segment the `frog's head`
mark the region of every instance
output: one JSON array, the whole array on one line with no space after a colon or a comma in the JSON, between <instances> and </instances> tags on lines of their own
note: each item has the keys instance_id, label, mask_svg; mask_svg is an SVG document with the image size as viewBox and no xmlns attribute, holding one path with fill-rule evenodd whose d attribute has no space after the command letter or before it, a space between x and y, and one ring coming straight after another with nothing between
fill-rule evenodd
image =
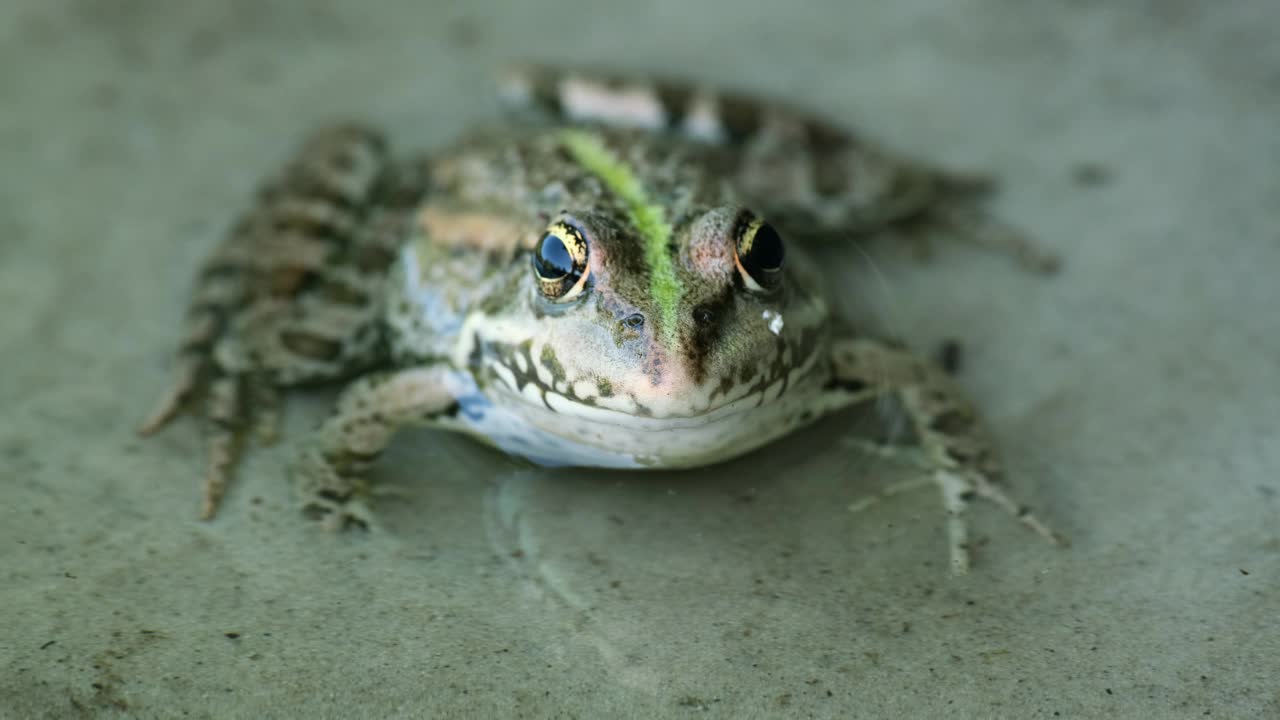
<instances>
[{"instance_id":1,"label":"frog's head","mask_svg":"<svg viewBox=\"0 0 1280 720\"><path fill-rule=\"evenodd\" d=\"M527 241L529 259L510 268L518 275L472 324L480 352L500 383L530 404L572 414L578 405L648 418L699 417L726 407L755 407L799 388L824 361L829 321L818 274L766 219L737 203L718 181L699 183L690 178L663 183L651 169L663 163L643 163L646 175L624 163L593 135L570 131L557 136L558 147L568 150L576 191L563 194L560 207ZM579 407L577 416L600 417Z\"/></svg>"},{"instance_id":2,"label":"frog's head","mask_svg":"<svg viewBox=\"0 0 1280 720\"><path fill-rule=\"evenodd\" d=\"M667 226L659 208L598 207L581 214L566 213L554 218L532 251L525 286L533 335L523 343L531 369L527 377L541 376L543 389L566 400L648 417L682 417L702 415L732 403L753 406L773 399L805 378L825 349L827 315L816 276L796 252L788 253L782 235L769 223L739 205L694 209Z\"/></svg>"}]
</instances>

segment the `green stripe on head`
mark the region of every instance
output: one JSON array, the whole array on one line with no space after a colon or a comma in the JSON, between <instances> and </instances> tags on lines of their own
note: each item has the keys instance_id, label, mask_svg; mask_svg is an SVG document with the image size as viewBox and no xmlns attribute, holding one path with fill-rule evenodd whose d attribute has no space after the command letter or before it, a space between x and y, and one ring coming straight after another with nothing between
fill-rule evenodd
<instances>
[{"instance_id":1,"label":"green stripe on head","mask_svg":"<svg viewBox=\"0 0 1280 720\"><path fill-rule=\"evenodd\" d=\"M669 347L674 347L677 339L679 301L682 295L682 286L667 248L672 234L672 228L666 219L663 207L650 202L641 183L629 166L610 151L596 134L580 130L565 130L560 133L561 141L577 163L599 178L625 205L643 243L643 255L650 272L650 293L659 310L663 341Z\"/></svg>"}]
</instances>

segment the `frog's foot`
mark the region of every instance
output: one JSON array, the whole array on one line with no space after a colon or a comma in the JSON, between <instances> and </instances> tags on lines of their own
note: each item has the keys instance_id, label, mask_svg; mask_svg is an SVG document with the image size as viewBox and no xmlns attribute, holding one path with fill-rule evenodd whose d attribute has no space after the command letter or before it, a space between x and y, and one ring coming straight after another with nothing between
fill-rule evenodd
<instances>
[{"instance_id":1,"label":"frog's foot","mask_svg":"<svg viewBox=\"0 0 1280 720\"><path fill-rule=\"evenodd\" d=\"M933 243L939 234L978 246L1009 257L1029 271L1041 274L1053 274L1062 266L1060 257L1043 247L1023 231L997 218L984 208L983 203L995 190L995 181L987 175L964 173L912 164L904 164L896 169L900 176L893 184L901 195L886 199L885 216L878 221L881 229L872 233L903 239L922 260L931 256Z\"/></svg>"},{"instance_id":2,"label":"frog's foot","mask_svg":"<svg viewBox=\"0 0 1280 720\"><path fill-rule=\"evenodd\" d=\"M991 501L1019 520L1022 524L1053 545L1064 545L1065 541L1024 506L1020 506L1005 493L982 475L960 473L949 470L938 469L925 476L893 483L874 494L861 497L851 502L848 508L851 513L865 512L883 500L932 485L940 489L944 508L948 515L947 523L950 566L953 575L965 575L971 567L969 532L967 514L971 501L980 497ZM880 449L881 456L898 457Z\"/></svg>"},{"instance_id":3,"label":"frog's foot","mask_svg":"<svg viewBox=\"0 0 1280 720\"><path fill-rule=\"evenodd\" d=\"M214 516L226 489L231 471L239 456L242 438L241 429L246 421L241 379L235 376L219 378L211 383L205 409L208 426L206 431L207 457L205 474L202 484L202 496L199 517L207 520Z\"/></svg>"},{"instance_id":4,"label":"frog's foot","mask_svg":"<svg viewBox=\"0 0 1280 720\"><path fill-rule=\"evenodd\" d=\"M357 469L348 462L340 471L339 464L326 457L319 445L308 445L290 468L291 480L301 500L301 509L305 516L317 522L327 530L334 532L354 529L369 530L374 527L374 516L368 504L369 488L363 477L364 463Z\"/></svg>"},{"instance_id":5,"label":"frog's foot","mask_svg":"<svg viewBox=\"0 0 1280 720\"><path fill-rule=\"evenodd\" d=\"M209 381L203 406L205 418L206 465L201 487L200 519L207 520L214 517L227 488L233 469L241 454L247 429L252 428L263 443L273 441L277 433L279 420L279 395L276 388L247 373L219 374Z\"/></svg>"},{"instance_id":6,"label":"frog's foot","mask_svg":"<svg viewBox=\"0 0 1280 720\"><path fill-rule=\"evenodd\" d=\"M1043 274L1053 274L1061 267L1061 257L1043 248L1023 232L969 203L943 201L928 210L922 218L934 222L958 238L1009 256L1030 271Z\"/></svg>"},{"instance_id":7,"label":"frog's foot","mask_svg":"<svg viewBox=\"0 0 1280 720\"><path fill-rule=\"evenodd\" d=\"M446 367L429 365L366 375L344 390L334 413L322 424L313 440L307 444L292 469L292 478L303 501L302 508L307 516L321 521L326 527L337 530L353 527L374 529L373 517L365 501L374 494L365 479L370 468L390 442L395 432L402 426L435 421L454 412L457 406L448 388L449 371Z\"/></svg>"},{"instance_id":8,"label":"frog's foot","mask_svg":"<svg viewBox=\"0 0 1280 720\"><path fill-rule=\"evenodd\" d=\"M1000 475L1000 465L976 414L940 369L896 347L866 338L839 341L832 350L835 379L831 391L850 393L855 401L892 395L897 398L910 421L919 447L904 448L876 443L871 444L876 455L909 458L926 476L889 486L875 496L854 501L849 510L862 512L884 498L933 483L939 488L947 514L951 569L954 574L965 574L970 567L969 536L966 515L970 501L980 497L993 502L1050 543L1062 546L1063 540L1025 507L1014 501L992 481Z\"/></svg>"}]
</instances>

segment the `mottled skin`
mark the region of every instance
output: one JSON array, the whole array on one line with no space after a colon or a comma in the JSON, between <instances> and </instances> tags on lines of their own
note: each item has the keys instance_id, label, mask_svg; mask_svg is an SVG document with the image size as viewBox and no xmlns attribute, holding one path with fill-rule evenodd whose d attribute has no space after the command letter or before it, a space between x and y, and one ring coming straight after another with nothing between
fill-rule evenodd
<instances>
[{"instance_id":1,"label":"mottled skin","mask_svg":"<svg viewBox=\"0 0 1280 720\"><path fill-rule=\"evenodd\" d=\"M370 524L360 499L367 468L402 425L424 422L473 434L511 452L545 463L630 467L693 467L735 457L847 405L894 395L913 425L926 470L951 512L952 567L962 573L969 564L962 510L975 495L992 499L1051 541L1057 537L992 485L1001 469L973 410L941 370L890 342L832 327L819 277L795 240L862 236L925 223L1010 250L1033 268L1048 269L1053 262L977 207L985 180L960 177L899 158L810 116L780 106L679 85L588 79L557 71L527 69L512 75L507 94L526 114L525 122L475 134L434 155L392 162L378 133L355 125L324 130L310 140L206 264L191 309L176 382L142 430L151 433L194 396L204 397L210 450L203 516L212 517L247 429L271 436L280 387L358 376L294 465L306 509L333 525Z\"/></svg>"},{"instance_id":2,"label":"mottled skin","mask_svg":"<svg viewBox=\"0 0 1280 720\"><path fill-rule=\"evenodd\" d=\"M448 317L476 316L468 329L480 335L479 353L501 352L538 338L538 360L547 352L576 377L580 367L611 386L615 395L626 396L633 412L660 417L695 414L711 408L697 407L691 386L734 384L763 365L776 365L786 351L803 358L822 351L827 321L821 280L792 247L781 280L773 292L747 292L734 263L735 229L751 213L724 183L700 172L713 148L663 140L635 131L600 130L597 135L638 173L653 195L663 198L672 229L670 252L683 289L671 343L652 293L642 249L626 210L603 183L584 173L564 152L557 128L505 135L497 142L446 152L433 166L436 175L419 216L426 228L412 245L421 288L439 301ZM590 289L571 302L555 301L538 291L538 278L529 268L528 254L550 224L563 220L578 226L589 240ZM474 340L434 328L425 331L424 314L407 298L402 273L414 270L401 265L391 286L393 302L411 306L404 317L392 307L393 353L404 362L454 354L459 343ZM484 217L488 252L458 254L459 247L475 247L462 216ZM518 190L506 179L520 172L505 163L517 155L523 165L540 171ZM761 317L769 309L788 319L776 335ZM519 325L513 336L505 329L487 331L489 324ZM493 247L493 238L501 236L503 247Z\"/></svg>"}]
</instances>

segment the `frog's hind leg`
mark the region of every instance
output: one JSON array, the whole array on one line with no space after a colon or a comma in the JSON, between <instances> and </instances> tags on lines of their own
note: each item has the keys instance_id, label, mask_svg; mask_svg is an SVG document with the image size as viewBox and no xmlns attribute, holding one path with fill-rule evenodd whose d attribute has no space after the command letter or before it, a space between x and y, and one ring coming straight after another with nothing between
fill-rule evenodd
<instances>
[{"instance_id":1,"label":"frog's hind leg","mask_svg":"<svg viewBox=\"0 0 1280 720\"><path fill-rule=\"evenodd\" d=\"M995 181L985 174L961 172L941 168L899 154L816 117L782 109L762 113L735 155L738 186L760 211L781 227L837 241L881 237L901 237L918 243L939 230L946 236L979 245L1009 256L1029 270L1040 273L1054 273L1061 261L1018 229L992 215L986 206L995 190Z\"/></svg>"},{"instance_id":2,"label":"frog's hind leg","mask_svg":"<svg viewBox=\"0 0 1280 720\"><path fill-rule=\"evenodd\" d=\"M279 175L264 185L255 202L204 264L190 305L175 378L139 431L144 435L156 432L191 403L202 398L208 451L201 517L212 517L248 430L255 429L260 438L274 438L282 387L336 379L374 364L380 359L379 286L403 236L403 225L424 184L415 167L388 165L384 140L376 132L354 124L327 128L311 136Z\"/></svg>"},{"instance_id":3,"label":"frog's hind leg","mask_svg":"<svg viewBox=\"0 0 1280 720\"><path fill-rule=\"evenodd\" d=\"M773 100L665 79L647 79L565 68L530 65L508 68L502 83L502 99L522 116L555 122L635 128L674 135L725 149L719 160L753 206L781 228L845 240L876 235L903 236L920 242L922 230L940 228L955 236L1012 256L1024 266L1038 272L1053 272L1059 261L1014 228L993 218L982 206L994 189L994 182L986 175L945 170L898 154L812 113Z\"/></svg>"},{"instance_id":4,"label":"frog's hind leg","mask_svg":"<svg viewBox=\"0 0 1280 720\"><path fill-rule=\"evenodd\" d=\"M970 542L965 514L972 499L988 499L1052 544L1061 544L1063 540L1025 507L1018 504L994 483L1003 475L996 453L974 409L940 368L888 344L863 337L838 341L832 351L834 380L831 392L847 392L854 387L862 398L894 396L908 416L919 450L896 450L889 446L878 446L881 455L907 455L926 472L941 493L948 520L951 570L958 575L968 571ZM922 485L921 479L913 479L888 487L879 494L884 498ZM850 509L859 512L878 501L878 497L855 502Z\"/></svg>"}]
</instances>

